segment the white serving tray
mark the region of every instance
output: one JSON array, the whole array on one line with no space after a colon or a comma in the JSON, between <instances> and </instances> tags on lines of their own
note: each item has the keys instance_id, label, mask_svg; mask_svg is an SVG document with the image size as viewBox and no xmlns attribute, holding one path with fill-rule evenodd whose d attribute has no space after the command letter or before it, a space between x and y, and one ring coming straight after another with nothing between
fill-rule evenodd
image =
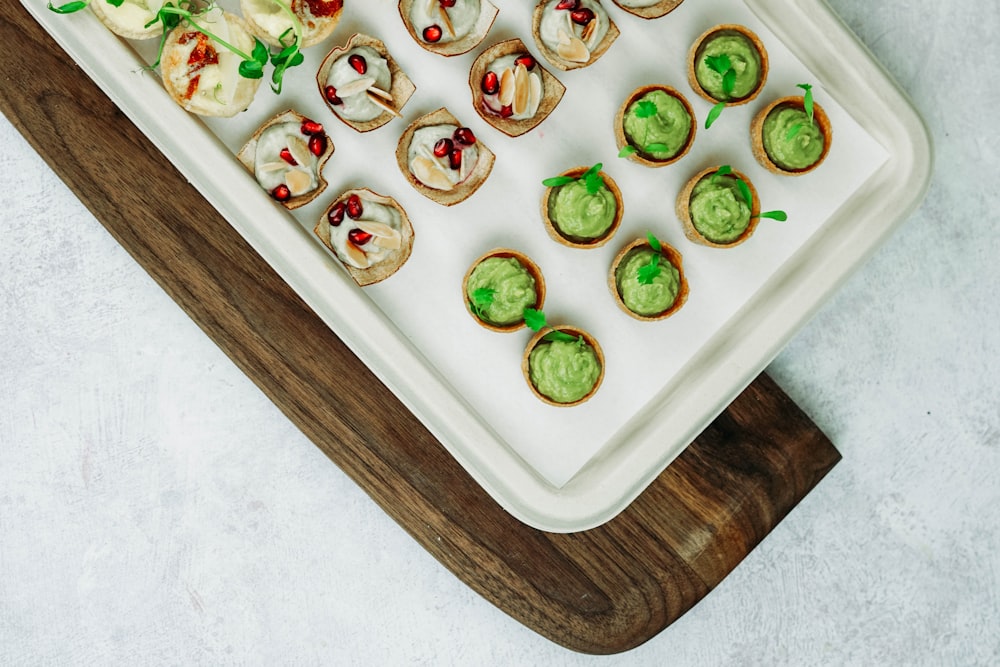
<instances>
[{"instance_id":1,"label":"white serving tray","mask_svg":"<svg viewBox=\"0 0 1000 667\"><path fill-rule=\"evenodd\" d=\"M481 120L472 109L467 80L473 58L491 43L517 36L538 56L530 31L532 2L506 2L485 43L467 55L447 59L425 51L408 36L392 0L348 0L340 26L327 41L307 51L305 65L290 71L281 98L262 87L250 109L236 119L203 121L171 103L156 76L141 69L156 49L154 42L130 43L110 35L88 11L62 17L46 10L44 0L21 0L33 15L178 169L429 429L499 504L526 524L552 532L578 532L606 522L623 509L756 377L807 319L921 201L930 179L931 147L927 132L908 100L822 0L689 0L664 18L645 22L605 2L623 34L601 61L568 74L547 66L568 88L561 105L537 129L517 139L506 137ZM684 92L702 122L710 106L691 92L684 73L687 51L698 34L718 23L743 23L757 32L768 49L772 68L764 93L748 106L727 109L711 131L700 130L692 152L673 166L654 170L617 158L611 123L619 103L638 85L663 82ZM607 375L596 397L581 406L555 409L534 399L521 377L520 356L531 333L495 334L476 325L465 311L460 282L469 264L484 251L497 246L516 247L532 256L546 275L548 320L581 326L597 336L607 356ZM417 234L412 258L387 282L361 290L309 231L333 197L351 187L366 187L394 197L406 208ZM312 77L326 52L358 30L380 38L418 88L403 117L372 133L358 134L334 118L320 98ZM445 105L498 155L492 176L470 200L451 208L440 207L412 190L394 164L395 143L409 121ZM338 149L324 171L330 187L317 201L291 214L273 203L233 156L259 123L289 107L324 123ZM787 210L789 222L763 221L751 241L727 251L700 247L686 241L672 208L683 181L704 167L728 162L751 177L766 208ZM616 238L599 250L571 250L549 240L540 221L541 180L567 168L602 161L625 197L625 221ZM771 99L797 93L796 83L811 82L835 129L828 161L815 173L794 179L769 174L754 162L746 132L753 114ZM690 300L676 316L659 323L640 323L619 312L605 286L607 269L618 248L649 230L681 251L691 286Z\"/></svg>"}]
</instances>

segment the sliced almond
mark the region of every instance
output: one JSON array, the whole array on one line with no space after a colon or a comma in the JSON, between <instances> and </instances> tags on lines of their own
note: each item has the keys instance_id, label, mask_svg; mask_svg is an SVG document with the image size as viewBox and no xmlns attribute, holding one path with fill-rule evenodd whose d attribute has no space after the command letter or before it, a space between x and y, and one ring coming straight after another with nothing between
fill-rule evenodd
<instances>
[{"instance_id":1,"label":"sliced almond","mask_svg":"<svg viewBox=\"0 0 1000 667\"><path fill-rule=\"evenodd\" d=\"M352 96L367 91L375 84L375 77L362 77L346 84L337 89L337 96L342 98Z\"/></svg>"},{"instance_id":2,"label":"sliced almond","mask_svg":"<svg viewBox=\"0 0 1000 667\"><path fill-rule=\"evenodd\" d=\"M382 98L390 102L394 101L391 93L381 89L373 85L368 88L368 92L372 94Z\"/></svg>"},{"instance_id":3,"label":"sliced almond","mask_svg":"<svg viewBox=\"0 0 1000 667\"><path fill-rule=\"evenodd\" d=\"M585 25L581 32L581 38L589 48L593 46L592 41L592 37L594 36L598 23L597 17L596 17Z\"/></svg>"},{"instance_id":4,"label":"sliced almond","mask_svg":"<svg viewBox=\"0 0 1000 667\"><path fill-rule=\"evenodd\" d=\"M570 36L567 43L560 42L556 50L558 55L569 62L585 63L590 61L590 51L584 42L577 38Z\"/></svg>"},{"instance_id":5,"label":"sliced almond","mask_svg":"<svg viewBox=\"0 0 1000 667\"><path fill-rule=\"evenodd\" d=\"M368 268L370 261L365 252L349 241L345 241L343 248L345 254L349 262L350 263L358 268Z\"/></svg>"},{"instance_id":6,"label":"sliced almond","mask_svg":"<svg viewBox=\"0 0 1000 667\"><path fill-rule=\"evenodd\" d=\"M529 75L529 88L528 113L532 118L536 114L540 105L543 94L542 76L534 75Z\"/></svg>"},{"instance_id":7,"label":"sliced almond","mask_svg":"<svg viewBox=\"0 0 1000 667\"><path fill-rule=\"evenodd\" d=\"M452 37L456 37L456 33L447 11L438 1L434 3L438 8L439 14L442 22Z\"/></svg>"},{"instance_id":8,"label":"sliced almond","mask_svg":"<svg viewBox=\"0 0 1000 667\"><path fill-rule=\"evenodd\" d=\"M503 106L507 106L512 104L515 95L516 87L516 82L514 72L509 68L501 72L500 81L500 88L498 94L498 101Z\"/></svg>"},{"instance_id":9,"label":"sliced almond","mask_svg":"<svg viewBox=\"0 0 1000 667\"><path fill-rule=\"evenodd\" d=\"M379 96L374 94L371 90L367 91L367 96L370 102L396 117L401 117L401 114L397 111L388 103Z\"/></svg>"},{"instance_id":10,"label":"sliced almond","mask_svg":"<svg viewBox=\"0 0 1000 667\"><path fill-rule=\"evenodd\" d=\"M269 174L279 172L288 169L290 165L287 162L281 161L279 162L271 162L260 164L256 166L256 172L259 174Z\"/></svg>"},{"instance_id":11,"label":"sliced almond","mask_svg":"<svg viewBox=\"0 0 1000 667\"><path fill-rule=\"evenodd\" d=\"M288 148L294 160L300 165L308 165L312 163L314 157L310 151L306 142L300 136L288 135Z\"/></svg>"},{"instance_id":12,"label":"sliced almond","mask_svg":"<svg viewBox=\"0 0 1000 667\"><path fill-rule=\"evenodd\" d=\"M416 156L409 167L416 179L426 186L435 190L448 191L454 189L454 185L445 173L434 161L422 156Z\"/></svg>"},{"instance_id":13,"label":"sliced almond","mask_svg":"<svg viewBox=\"0 0 1000 667\"><path fill-rule=\"evenodd\" d=\"M311 174L306 170L298 168L292 168L285 174L285 182L288 186L292 196L298 196L304 194L312 189L313 181Z\"/></svg>"},{"instance_id":14,"label":"sliced almond","mask_svg":"<svg viewBox=\"0 0 1000 667\"><path fill-rule=\"evenodd\" d=\"M402 239L400 235L395 237L375 237L372 242L374 245L387 250L399 250L402 246Z\"/></svg>"},{"instance_id":15,"label":"sliced almond","mask_svg":"<svg viewBox=\"0 0 1000 667\"><path fill-rule=\"evenodd\" d=\"M469 162L466 158L465 152L463 151L462 159L459 168L459 181L460 183L465 181L469 174L473 165L469 164Z\"/></svg>"},{"instance_id":16,"label":"sliced almond","mask_svg":"<svg viewBox=\"0 0 1000 667\"><path fill-rule=\"evenodd\" d=\"M355 223L359 229L376 237L387 238L395 236L399 236L399 234L394 228L387 224L375 221L365 220L357 220Z\"/></svg>"},{"instance_id":17,"label":"sliced almond","mask_svg":"<svg viewBox=\"0 0 1000 667\"><path fill-rule=\"evenodd\" d=\"M523 64L518 64L514 70L515 90L512 104L514 114L519 116L525 113L528 107L530 92L530 77L526 68Z\"/></svg>"}]
</instances>

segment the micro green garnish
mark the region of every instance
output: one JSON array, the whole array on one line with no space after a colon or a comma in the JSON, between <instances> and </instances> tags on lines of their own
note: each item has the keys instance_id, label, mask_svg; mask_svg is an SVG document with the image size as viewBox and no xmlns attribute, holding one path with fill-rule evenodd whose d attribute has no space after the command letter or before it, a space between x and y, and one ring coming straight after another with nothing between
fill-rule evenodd
<instances>
[{"instance_id":1,"label":"micro green garnish","mask_svg":"<svg viewBox=\"0 0 1000 667\"><path fill-rule=\"evenodd\" d=\"M486 319L485 314L485 310L493 304L496 294L496 290L488 287L482 287L474 290L471 295L470 306L474 314L481 319Z\"/></svg>"},{"instance_id":2,"label":"micro green garnish","mask_svg":"<svg viewBox=\"0 0 1000 667\"><path fill-rule=\"evenodd\" d=\"M662 253L662 244L657 237L654 236L651 232L647 232L647 240L651 248L657 253Z\"/></svg>"},{"instance_id":3,"label":"micro green garnish","mask_svg":"<svg viewBox=\"0 0 1000 667\"><path fill-rule=\"evenodd\" d=\"M804 90L803 107L808 119L808 125L812 126L814 123L814 101L812 91L812 85L808 84L797 84L798 87ZM807 123L797 123L790 128L786 136L787 141L793 139Z\"/></svg>"},{"instance_id":4,"label":"micro green garnish","mask_svg":"<svg viewBox=\"0 0 1000 667\"><path fill-rule=\"evenodd\" d=\"M637 103L634 113L639 118L648 118L657 115L658 111L655 103L649 100L642 100Z\"/></svg>"},{"instance_id":5,"label":"micro green garnish","mask_svg":"<svg viewBox=\"0 0 1000 667\"><path fill-rule=\"evenodd\" d=\"M304 60L300 48L303 41L303 27L297 16L284 0L271 0L290 18L295 39L286 47L284 40L288 33L287 29L278 40L284 47L279 53L271 55L271 61L274 68L272 75L272 89L277 95L281 92L284 74L287 69L301 64Z\"/></svg>"},{"instance_id":6,"label":"micro green garnish","mask_svg":"<svg viewBox=\"0 0 1000 667\"><path fill-rule=\"evenodd\" d=\"M742 178L735 176L736 185L742 198L749 209L753 209L753 198L751 190L749 186ZM787 221L787 212L780 210L775 210L759 213L752 217L773 219L779 221ZM730 165L722 165L711 177L714 184L719 177L733 174Z\"/></svg>"},{"instance_id":7,"label":"micro green garnish","mask_svg":"<svg viewBox=\"0 0 1000 667\"><path fill-rule=\"evenodd\" d=\"M648 144L644 147L645 152L650 153L661 153L668 152L669 148L666 144L660 143L654 143Z\"/></svg>"},{"instance_id":8,"label":"micro green garnish","mask_svg":"<svg viewBox=\"0 0 1000 667\"><path fill-rule=\"evenodd\" d=\"M652 284L655 278L661 274L660 262L662 250L662 244L651 232L647 232L647 240L654 253L649 262L649 263L638 268L636 278L639 283L645 285Z\"/></svg>"},{"instance_id":9,"label":"micro green garnish","mask_svg":"<svg viewBox=\"0 0 1000 667\"><path fill-rule=\"evenodd\" d=\"M582 336L576 337L553 328L547 324L544 312L531 308L525 308L523 312L524 321L527 326L535 332L539 332L543 329L548 328L553 330L546 334L541 339L550 342L558 341L567 342L576 342L582 346L584 343Z\"/></svg>"},{"instance_id":10,"label":"micro green garnish","mask_svg":"<svg viewBox=\"0 0 1000 667\"><path fill-rule=\"evenodd\" d=\"M58 14L70 14L81 10L88 6L90 0L77 0L56 6L49 2L46 8ZM104 0L109 4L115 7L120 7L124 2L124 0Z\"/></svg>"},{"instance_id":11,"label":"micro green garnish","mask_svg":"<svg viewBox=\"0 0 1000 667\"><path fill-rule=\"evenodd\" d=\"M619 151L618 156L620 158L624 158L636 153L638 150L636 147L629 144L627 144Z\"/></svg>"},{"instance_id":12,"label":"micro green garnish","mask_svg":"<svg viewBox=\"0 0 1000 667\"><path fill-rule=\"evenodd\" d=\"M559 187L573 182L579 180L583 181L589 194L594 195L604 186L604 182L599 173L604 165L598 162L578 177L564 176L558 176L545 179L541 183L547 187Z\"/></svg>"},{"instance_id":13,"label":"micro green garnish","mask_svg":"<svg viewBox=\"0 0 1000 667\"><path fill-rule=\"evenodd\" d=\"M711 176L711 181L713 184L717 184L720 178L731 174L732 170L730 165L721 165Z\"/></svg>"},{"instance_id":14,"label":"micro green garnish","mask_svg":"<svg viewBox=\"0 0 1000 667\"><path fill-rule=\"evenodd\" d=\"M705 64L713 71L721 75L722 79L722 83L723 93L727 100L730 98L734 90L736 81L736 72L728 55L724 54L717 56L705 56ZM709 129L720 116L726 105L726 101L719 101L711 110L706 118L705 129Z\"/></svg>"}]
</instances>

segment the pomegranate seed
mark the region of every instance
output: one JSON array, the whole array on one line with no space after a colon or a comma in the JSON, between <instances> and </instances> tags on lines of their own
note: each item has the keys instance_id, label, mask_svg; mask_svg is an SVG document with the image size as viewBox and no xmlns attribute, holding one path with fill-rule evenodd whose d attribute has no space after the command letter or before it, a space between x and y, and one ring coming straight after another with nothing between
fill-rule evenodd
<instances>
[{"instance_id":1,"label":"pomegranate seed","mask_svg":"<svg viewBox=\"0 0 1000 667\"><path fill-rule=\"evenodd\" d=\"M337 202L330 210L327 215L329 223L333 226L336 227L340 225L344 219L346 206L344 202Z\"/></svg>"},{"instance_id":2,"label":"pomegranate seed","mask_svg":"<svg viewBox=\"0 0 1000 667\"><path fill-rule=\"evenodd\" d=\"M560 0L560 2L556 5L555 10L574 10L578 9L579 5L579 0Z\"/></svg>"},{"instance_id":3,"label":"pomegranate seed","mask_svg":"<svg viewBox=\"0 0 1000 667\"><path fill-rule=\"evenodd\" d=\"M454 143L451 139L443 138L436 142L433 148L434 157L443 158L450 154L454 147Z\"/></svg>"},{"instance_id":4,"label":"pomegranate seed","mask_svg":"<svg viewBox=\"0 0 1000 667\"><path fill-rule=\"evenodd\" d=\"M318 134L310 137L308 143L308 147L311 153L318 157L322 155L326 151L327 145L327 140L324 134Z\"/></svg>"},{"instance_id":5,"label":"pomegranate seed","mask_svg":"<svg viewBox=\"0 0 1000 667\"><path fill-rule=\"evenodd\" d=\"M529 71L533 69L536 64L534 57L528 54L524 54L515 59L515 65L524 65L525 69Z\"/></svg>"},{"instance_id":6,"label":"pomegranate seed","mask_svg":"<svg viewBox=\"0 0 1000 667\"><path fill-rule=\"evenodd\" d=\"M443 35L441 27L436 25L430 25L423 30L422 34L424 41L431 43L435 43L439 41Z\"/></svg>"},{"instance_id":7,"label":"pomegranate seed","mask_svg":"<svg viewBox=\"0 0 1000 667\"><path fill-rule=\"evenodd\" d=\"M280 158L289 164L293 166L297 166L297 162L291 154L289 149L287 147L282 149L279 153Z\"/></svg>"},{"instance_id":8,"label":"pomegranate seed","mask_svg":"<svg viewBox=\"0 0 1000 667\"><path fill-rule=\"evenodd\" d=\"M573 22L579 25L585 26L591 22L595 17L594 12L588 8L582 8L571 11L570 17Z\"/></svg>"},{"instance_id":9,"label":"pomegranate seed","mask_svg":"<svg viewBox=\"0 0 1000 667\"><path fill-rule=\"evenodd\" d=\"M367 71L368 67L366 59L362 56L358 54L351 54L348 59L348 64L356 71L363 76Z\"/></svg>"},{"instance_id":10,"label":"pomegranate seed","mask_svg":"<svg viewBox=\"0 0 1000 667\"><path fill-rule=\"evenodd\" d=\"M501 108L500 113L501 118L510 118L513 114L513 110L512 105L506 105Z\"/></svg>"},{"instance_id":11,"label":"pomegranate seed","mask_svg":"<svg viewBox=\"0 0 1000 667\"><path fill-rule=\"evenodd\" d=\"M454 148L449 155L449 165L453 170L457 170L461 168L462 158L462 154L463 152L461 148Z\"/></svg>"},{"instance_id":12,"label":"pomegranate seed","mask_svg":"<svg viewBox=\"0 0 1000 667\"><path fill-rule=\"evenodd\" d=\"M321 134L324 130L322 124L308 119L303 121L300 129L302 134L310 136Z\"/></svg>"},{"instance_id":13,"label":"pomegranate seed","mask_svg":"<svg viewBox=\"0 0 1000 667\"><path fill-rule=\"evenodd\" d=\"M280 184L271 191L271 196L279 202L287 202L291 197L291 192L287 185L283 184Z\"/></svg>"},{"instance_id":14,"label":"pomegranate seed","mask_svg":"<svg viewBox=\"0 0 1000 667\"><path fill-rule=\"evenodd\" d=\"M476 143L476 138L472 130L467 127L461 127L456 129L453 135L455 141L460 144L465 145L472 145Z\"/></svg>"},{"instance_id":15,"label":"pomegranate seed","mask_svg":"<svg viewBox=\"0 0 1000 667\"><path fill-rule=\"evenodd\" d=\"M346 202L345 209L348 216L353 219L359 219L363 213L363 206L360 198L356 193L349 196Z\"/></svg>"},{"instance_id":16,"label":"pomegranate seed","mask_svg":"<svg viewBox=\"0 0 1000 667\"><path fill-rule=\"evenodd\" d=\"M369 242L373 235L357 228L353 228L348 233L348 238L350 242L357 246L361 246Z\"/></svg>"},{"instance_id":17,"label":"pomegranate seed","mask_svg":"<svg viewBox=\"0 0 1000 667\"><path fill-rule=\"evenodd\" d=\"M324 91L326 100L332 105L340 105L343 103L341 98L338 97L336 88L331 85L326 86Z\"/></svg>"},{"instance_id":18,"label":"pomegranate seed","mask_svg":"<svg viewBox=\"0 0 1000 667\"><path fill-rule=\"evenodd\" d=\"M439 0L439 3L442 8L450 8L456 5L457 0Z\"/></svg>"},{"instance_id":19,"label":"pomegranate seed","mask_svg":"<svg viewBox=\"0 0 1000 667\"><path fill-rule=\"evenodd\" d=\"M483 77L481 84L481 89L484 94L489 95L494 95L498 93L500 88L500 83L499 78L496 73L492 71L488 71Z\"/></svg>"}]
</instances>

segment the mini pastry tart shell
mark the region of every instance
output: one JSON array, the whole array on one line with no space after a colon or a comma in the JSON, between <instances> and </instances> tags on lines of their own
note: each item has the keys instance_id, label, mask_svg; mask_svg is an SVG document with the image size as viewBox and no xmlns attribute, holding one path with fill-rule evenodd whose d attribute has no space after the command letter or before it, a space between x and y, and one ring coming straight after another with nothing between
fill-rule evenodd
<instances>
[{"instance_id":1,"label":"mini pastry tart shell","mask_svg":"<svg viewBox=\"0 0 1000 667\"><path fill-rule=\"evenodd\" d=\"M644 7L633 7L627 6L617 0L612 0L616 5L625 11L645 19L653 19L662 17L674 10L684 1L682 0L662 0L652 5Z\"/></svg>"},{"instance_id":2,"label":"mini pastry tart shell","mask_svg":"<svg viewBox=\"0 0 1000 667\"><path fill-rule=\"evenodd\" d=\"M306 20L296 11L303 29L303 41L299 48L307 48L320 42L330 35L339 23L343 10L343 0L301 0L301 4L311 7L314 1L337 6L329 15L316 16L312 15ZM271 46L280 47L286 46L253 19L253 12L247 0L240 0L241 12L252 34Z\"/></svg>"},{"instance_id":3,"label":"mini pastry tart shell","mask_svg":"<svg viewBox=\"0 0 1000 667\"><path fill-rule=\"evenodd\" d=\"M780 175L797 176L809 173L819 167L828 155L832 141L833 133L832 127L827 115L820 105L813 103L813 119L824 138L824 147L817 161L808 167L796 170L783 168L773 161L765 149L763 143L763 126L766 119L771 112L781 107L792 107L804 111L804 102L801 96L791 96L777 99L764 108L756 115L751 123L750 130L751 145L754 156L761 165L773 173Z\"/></svg>"},{"instance_id":4,"label":"mini pastry tart shell","mask_svg":"<svg viewBox=\"0 0 1000 667\"><path fill-rule=\"evenodd\" d=\"M621 151L626 145L630 145L637 150L629 155L628 159L648 167L658 168L675 163L689 152L695 140L697 129L697 120L693 109L685 96L672 87L661 85L647 85L638 88L632 92L619 109L614 120L614 130L617 148ZM629 141L624 130L624 120L626 111L631 104L644 95L657 90L662 90L682 103L690 117L691 125L688 139L684 146L672 157L662 160L657 159L643 151L642 147L637 146Z\"/></svg>"},{"instance_id":5,"label":"mini pastry tart shell","mask_svg":"<svg viewBox=\"0 0 1000 667\"><path fill-rule=\"evenodd\" d=\"M601 386L605 375L605 359L603 351L595 338L587 332L576 327L565 325L562 325L543 329L535 334L529 341L525 349L522 359L522 372L530 390L540 400L549 405L557 407L573 407L590 400ZM539 344L549 344L542 339L554 330L563 332L574 337L583 337L584 342L591 347L600 366L600 372L593 386L587 394L575 401L567 403L557 402L538 391L530 377L530 354Z\"/></svg>"},{"instance_id":6,"label":"mini pastry tart shell","mask_svg":"<svg viewBox=\"0 0 1000 667\"><path fill-rule=\"evenodd\" d=\"M684 232L688 239L698 244L718 248L730 248L741 244L753 235L759 222L760 204L757 192L753 184L745 175L733 169L731 175L745 181L750 189L752 202L751 209L751 217L747 227L739 237L727 243L720 243L712 241L706 237L694 226L690 212L690 202L692 191L697 183L718 171L718 166L704 169L689 180L682 189L677 199L676 206L676 213L683 225Z\"/></svg>"},{"instance_id":7,"label":"mini pastry tart shell","mask_svg":"<svg viewBox=\"0 0 1000 667\"><path fill-rule=\"evenodd\" d=\"M541 216L546 229L550 236L557 242L572 248L585 249L591 249L603 246L614 236L621 224L624 211L623 197L617 183L603 171L599 171L598 173L614 197L616 204L616 212L612 224L602 236L592 239L585 239L564 234L550 217L549 208L550 200L554 190L563 186L546 187L541 203ZM564 172L560 175L579 179L590 167L579 166Z\"/></svg>"},{"instance_id":8,"label":"mini pastry tart shell","mask_svg":"<svg viewBox=\"0 0 1000 667\"><path fill-rule=\"evenodd\" d=\"M450 57L464 54L478 46L485 38L491 29L498 13L499 9L488 0L481 0L481 11L476 23L467 35L458 40L447 42L426 42L420 33L412 24L409 18L411 7L417 2L428 2L428 0L400 0L398 6L400 16L407 30L415 41L427 51L443 56Z\"/></svg>"},{"instance_id":9,"label":"mini pastry tart shell","mask_svg":"<svg viewBox=\"0 0 1000 667\"><path fill-rule=\"evenodd\" d=\"M396 117L417 89L411 80L390 55L384 43L377 39L361 33L354 33L344 46L333 48L322 61L316 77L319 93L324 102L339 120L359 132L364 133L380 128ZM395 109L396 115L386 110L374 119L367 121L354 121L345 118L336 113L332 104L326 99L325 90L330 70L336 60L351 49L363 46L369 47L376 51L386 60L391 77L390 95L392 99L391 103L371 93L371 98L376 104L383 105L388 104Z\"/></svg>"},{"instance_id":10,"label":"mini pastry tart shell","mask_svg":"<svg viewBox=\"0 0 1000 667\"><path fill-rule=\"evenodd\" d=\"M255 171L255 161L257 144L264 131L271 126L279 123L294 122L299 124L312 120L293 110L287 110L277 114L259 127L237 155L237 159L254 175ZM328 184L323 177L322 172L324 166L334 152L335 147L331 138L324 130L324 134L326 138L326 146L322 154L317 157L317 187L309 192L291 198L279 204L290 210L296 209L311 202L325 190Z\"/></svg>"},{"instance_id":11,"label":"mini pastry tart shell","mask_svg":"<svg viewBox=\"0 0 1000 667\"><path fill-rule=\"evenodd\" d=\"M323 244L342 264L358 285L363 287L380 282L395 274L411 256L414 240L414 230L405 210L392 197L379 195L368 188L345 191L325 210L313 231ZM372 202L390 207L396 210L400 217L401 244L399 249L394 251L385 259L365 269L359 269L342 260L333 245L331 238L331 226L329 222L328 215L333 208L356 193L364 202ZM350 218L345 217L343 224L349 224Z\"/></svg>"},{"instance_id":12,"label":"mini pastry tart shell","mask_svg":"<svg viewBox=\"0 0 1000 667\"><path fill-rule=\"evenodd\" d=\"M605 35L595 48L590 50L590 59L586 62L577 62L565 59L546 45L542 39L540 29L545 7L550 0L540 0L535 9L533 15L532 31L537 46L542 55L554 66L562 70L567 71L587 67L593 64L605 53L619 36L620 32L614 21L608 16L609 26Z\"/></svg>"},{"instance_id":13,"label":"mini pastry tart shell","mask_svg":"<svg viewBox=\"0 0 1000 667\"><path fill-rule=\"evenodd\" d=\"M468 294L468 282L475 268L485 260L495 257L516 259L532 277L535 281L536 301L531 307L537 310L542 310L546 294L544 278L539 267L526 255L518 251L507 248L496 248L482 255L471 264L463 279L462 286L462 296L468 312L478 324L489 330L499 333L510 333L526 327L523 319L511 324L504 325L496 324L483 320L473 311Z\"/></svg>"},{"instance_id":14,"label":"mini pastry tart shell","mask_svg":"<svg viewBox=\"0 0 1000 667\"><path fill-rule=\"evenodd\" d=\"M689 293L689 286L683 268L683 261L680 252L671 246L661 241L661 250L660 255L672 264L679 271L679 289L673 304L667 309L660 313L653 315L644 315L634 312L626 305L618 288L617 279L617 272L620 266L633 250L648 248L652 249L647 239L635 239L621 250L612 262L608 277L608 284L611 292L619 308L628 315L640 321L649 322L663 320L674 314L686 303Z\"/></svg>"},{"instance_id":15,"label":"mini pastry tart shell","mask_svg":"<svg viewBox=\"0 0 1000 667\"><path fill-rule=\"evenodd\" d=\"M535 58L536 65L542 82L542 94L537 111L533 117L521 120L505 118L486 110L481 87L481 83L490 65L501 57L519 54L530 54L521 39L514 38L496 44L488 48L475 60L470 71L469 84L475 110L490 125L511 137L520 136L533 129L548 117L561 100L566 90L564 85L553 75L543 68L539 59Z\"/></svg>"},{"instance_id":16,"label":"mini pastry tart shell","mask_svg":"<svg viewBox=\"0 0 1000 667\"><path fill-rule=\"evenodd\" d=\"M148 27L138 28L124 25L116 19L113 9L105 8L106 0L97 0L88 4L90 8L101 22L113 33L127 39L139 40L157 37L162 34L163 26L162 22L157 21Z\"/></svg>"},{"instance_id":17,"label":"mini pastry tart shell","mask_svg":"<svg viewBox=\"0 0 1000 667\"><path fill-rule=\"evenodd\" d=\"M464 181L459 182L452 190L439 190L426 186L412 174L409 167L408 150L415 132L424 127L447 124L462 127L461 122L444 107L419 118L412 122L403 133L398 143L396 153L397 165L408 182L419 193L441 205L450 206L460 203L472 195L485 181L491 172L495 159L494 153L477 138L478 159L475 166Z\"/></svg>"},{"instance_id":18,"label":"mini pastry tart shell","mask_svg":"<svg viewBox=\"0 0 1000 667\"><path fill-rule=\"evenodd\" d=\"M721 24L708 29L698 37L690 49L687 60L687 71L689 83L694 91L700 96L711 103L725 102L727 107L743 105L755 99L764 88L769 72L769 62L768 55L763 43L756 34L744 26L737 24ZM743 97L727 100L721 100L714 97L702 87L696 76L696 66L704 44L713 37L721 33L737 33L748 39L758 52L760 59L760 73L757 85L749 94Z\"/></svg>"}]
</instances>

